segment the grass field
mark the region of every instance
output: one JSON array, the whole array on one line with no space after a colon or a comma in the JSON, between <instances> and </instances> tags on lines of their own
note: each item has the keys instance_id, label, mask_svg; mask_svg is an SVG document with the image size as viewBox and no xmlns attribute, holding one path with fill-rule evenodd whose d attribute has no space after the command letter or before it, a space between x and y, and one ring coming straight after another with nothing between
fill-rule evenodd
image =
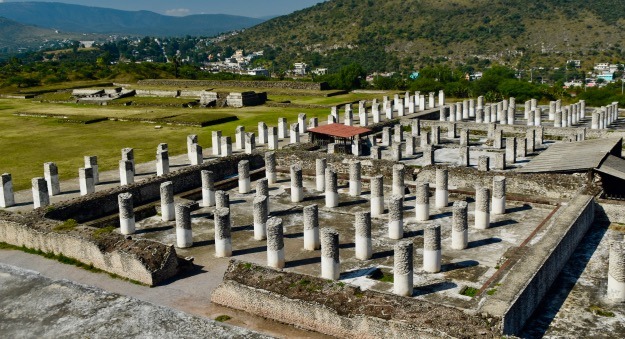
<instances>
[{"instance_id":1,"label":"grass field","mask_svg":"<svg viewBox=\"0 0 625 339\"><path fill-rule=\"evenodd\" d=\"M79 168L84 166L83 155L97 155L101 170L105 171L117 168L122 148L131 147L135 149L135 156L138 162L154 161L156 148L159 143L168 143L172 155L186 153L186 135L197 134L201 145L205 148L211 147L211 131L220 130L227 136L233 136L236 126L243 125L247 131L256 132L258 122L262 121L271 126L276 126L278 117L286 117L289 124L297 121L297 114L305 112L308 118L317 117L325 119L330 110L324 108L316 109L272 108L262 106L239 109L226 108L222 109L176 108L151 107L147 108L41 103L32 100L0 99L0 173L12 173L15 190L29 189L31 179L43 175L43 162L57 162L61 179L77 178ZM203 128L174 126L163 124L161 129L154 129L155 124L135 122L105 121L87 125L58 122L57 118L22 117L12 115L17 112L44 113L87 116L128 117L162 117L174 116L190 120L197 119L204 119L206 115L234 114L239 120Z\"/></svg>"}]
</instances>

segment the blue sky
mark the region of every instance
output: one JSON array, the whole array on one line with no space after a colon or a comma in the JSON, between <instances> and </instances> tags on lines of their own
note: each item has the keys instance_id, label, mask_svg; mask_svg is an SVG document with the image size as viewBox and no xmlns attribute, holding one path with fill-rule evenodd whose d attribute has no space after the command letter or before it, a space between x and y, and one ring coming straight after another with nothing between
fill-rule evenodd
<instances>
[{"instance_id":1,"label":"blue sky","mask_svg":"<svg viewBox=\"0 0 625 339\"><path fill-rule=\"evenodd\" d=\"M53 1L39 0L39 1L68 3L88 6L112 8L126 10L148 10L163 14L183 16L193 14L229 14L253 17L258 17L287 14L300 9L307 8L324 0L182 0L178 1L154 0L109 0L105 1L87 0L59 0ZM0 2L21 2L21 0L0 0Z\"/></svg>"}]
</instances>

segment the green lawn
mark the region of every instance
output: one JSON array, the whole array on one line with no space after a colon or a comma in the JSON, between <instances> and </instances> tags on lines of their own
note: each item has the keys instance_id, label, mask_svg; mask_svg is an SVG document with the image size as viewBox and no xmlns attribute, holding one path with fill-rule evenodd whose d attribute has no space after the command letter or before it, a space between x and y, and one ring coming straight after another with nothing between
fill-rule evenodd
<instances>
[{"instance_id":1,"label":"green lawn","mask_svg":"<svg viewBox=\"0 0 625 339\"><path fill-rule=\"evenodd\" d=\"M39 103L28 100L8 99L0 99L0 173L12 173L15 189L20 190L29 188L31 179L43 175L43 162L57 162L61 179L77 178L78 169L84 165L83 155L97 155L100 169L104 171L117 168L122 148L131 147L135 149L135 156L138 162L154 161L156 148L159 143L168 143L171 155L186 153L186 135L197 134L201 145L205 148L211 147L211 131L220 130L227 136L233 136L236 126L243 125L247 131L257 132L257 122L264 121L269 126L277 126L277 118L286 117L289 124L296 122L299 113L306 112L307 118L316 117L325 120L330 110L323 108L315 109L276 108L263 106L238 109L163 108L157 107L145 108ZM185 127L162 124L162 129L155 129L154 124L135 122L105 121L87 125L58 122L56 118L19 117L12 114L16 112L33 112L87 116L127 117L152 116L176 116L193 119L193 114L197 113L199 119L211 114L220 115L225 113L236 115L238 120L204 128L194 127Z\"/></svg>"}]
</instances>

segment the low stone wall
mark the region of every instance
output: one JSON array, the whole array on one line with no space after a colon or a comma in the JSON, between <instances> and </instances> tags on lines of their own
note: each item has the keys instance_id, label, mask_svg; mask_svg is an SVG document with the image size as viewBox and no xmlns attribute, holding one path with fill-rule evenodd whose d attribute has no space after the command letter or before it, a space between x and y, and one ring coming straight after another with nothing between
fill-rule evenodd
<instances>
[{"instance_id":1,"label":"low stone wall","mask_svg":"<svg viewBox=\"0 0 625 339\"><path fill-rule=\"evenodd\" d=\"M487 297L480 312L489 314L501 319L501 332L506 335L513 335L519 333L527 320L535 310L590 227L594 221L595 207L594 196L580 195L572 200L567 206L560 210L547 231L536 244L530 246L524 256L514 265L506 278L502 281L495 294Z\"/></svg>"},{"instance_id":2,"label":"low stone wall","mask_svg":"<svg viewBox=\"0 0 625 339\"><path fill-rule=\"evenodd\" d=\"M81 226L71 232L57 231L51 231L41 227L34 227L28 224L0 219L0 241L16 246L24 247L65 256L102 270L111 273L152 286L176 275L178 271L178 259L174 248L160 243L144 240L139 241L127 239L120 235L114 233L102 235L102 239L95 240L87 238L86 234L92 234L93 229ZM103 246L105 242L111 245L110 247ZM81 233L86 235L81 237Z\"/></svg>"},{"instance_id":3,"label":"low stone wall","mask_svg":"<svg viewBox=\"0 0 625 339\"><path fill-rule=\"evenodd\" d=\"M248 155L240 154L229 157L217 159L203 165L187 167L160 177L152 177L127 186L120 186L53 205L45 216L50 219L59 220L73 219L81 223L101 218L107 215L118 213L118 194L126 192L132 193L134 206L140 206L160 199L160 184L167 181L172 181L175 194L189 191L201 187L201 170L209 170L214 172L216 182L238 174L238 162L242 160L249 160L251 169L255 169L264 166L264 160L261 154Z\"/></svg>"},{"instance_id":4,"label":"low stone wall","mask_svg":"<svg viewBox=\"0 0 625 339\"><path fill-rule=\"evenodd\" d=\"M321 91L330 89L328 84L324 82L320 83L288 81L230 81L208 80L187 80L165 79L148 79L138 81L138 86L157 86L180 87L204 87L208 88L223 87L250 88L269 88L284 89L307 90Z\"/></svg>"},{"instance_id":5,"label":"low stone wall","mask_svg":"<svg viewBox=\"0 0 625 339\"><path fill-rule=\"evenodd\" d=\"M362 291L357 287L310 276L290 272L278 271L248 263L231 261L222 283L213 293L211 297L212 302L306 329L341 338L444 338L497 337L496 323L490 323L476 315L469 315L460 310L412 298L406 298L370 290Z\"/></svg>"},{"instance_id":6,"label":"low stone wall","mask_svg":"<svg viewBox=\"0 0 625 339\"><path fill-rule=\"evenodd\" d=\"M136 89L136 95L140 97L179 97L181 93L181 91L177 90L150 90Z\"/></svg>"}]
</instances>

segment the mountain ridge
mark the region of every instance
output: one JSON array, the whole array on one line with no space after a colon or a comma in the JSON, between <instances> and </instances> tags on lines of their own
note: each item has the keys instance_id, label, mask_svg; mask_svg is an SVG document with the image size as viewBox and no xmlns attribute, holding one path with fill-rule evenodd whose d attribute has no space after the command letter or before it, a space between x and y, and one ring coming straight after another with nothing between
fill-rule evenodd
<instances>
[{"instance_id":1,"label":"mountain ridge","mask_svg":"<svg viewBox=\"0 0 625 339\"><path fill-rule=\"evenodd\" d=\"M243 29L265 21L261 19L222 14L199 14L182 17L168 16L149 11L127 11L97 7L84 6L54 2L5 2L0 4L0 15L11 20L27 25L50 28L68 32L131 35L172 37L189 35L194 36L212 36L229 31Z\"/></svg>"}]
</instances>

